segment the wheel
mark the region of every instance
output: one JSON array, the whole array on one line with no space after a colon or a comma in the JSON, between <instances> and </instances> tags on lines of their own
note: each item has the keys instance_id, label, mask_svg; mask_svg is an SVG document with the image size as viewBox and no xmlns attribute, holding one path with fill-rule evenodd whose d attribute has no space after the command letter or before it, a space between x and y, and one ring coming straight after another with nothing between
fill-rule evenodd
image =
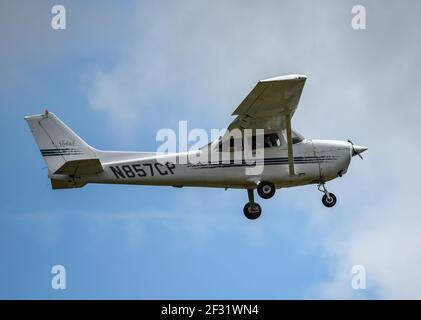
<instances>
[{"instance_id":1,"label":"wheel","mask_svg":"<svg viewBox=\"0 0 421 320\"><path fill-rule=\"evenodd\" d=\"M261 198L266 199L272 198L274 196L276 189L273 183L266 181L261 181L257 187L257 192Z\"/></svg>"},{"instance_id":2,"label":"wheel","mask_svg":"<svg viewBox=\"0 0 421 320\"><path fill-rule=\"evenodd\" d=\"M336 204L337 200L336 196L332 193L329 193L329 199L326 194L322 197L322 203L325 205L323 206L329 207L329 208L334 206Z\"/></svg>"},{"instance_id":3,"label":"wheel","mask_svg":"<svg viewBox=\"0 0 421 320\"><path fill-rule=\"evenodd\" d=\"M254 203L248 202L244 207L243 211L245 216L249 219L252 220L259 218L261 214L262 210L259 204L255 202Z\"/></svg>"}]
</instances>

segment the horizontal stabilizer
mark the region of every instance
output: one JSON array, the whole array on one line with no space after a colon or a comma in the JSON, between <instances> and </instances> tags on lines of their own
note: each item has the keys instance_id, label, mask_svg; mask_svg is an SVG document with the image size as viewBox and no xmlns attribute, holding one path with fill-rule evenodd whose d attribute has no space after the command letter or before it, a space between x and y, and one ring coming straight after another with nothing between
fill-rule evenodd
<instances>
[{"instance_id":1,"label":"horizontal stabilizer","mask_svg":"<svg viewBox=\"0 0 421 320\"><path fill-rule=\"evenodd\" d=\"M103 172L103 168L99 159L87 159L73 160L65 162L54 174L62 174L74 176L80 176L100 173Z\"/></svg>"},{"instance_id":2,"label":"horizontal stabilizer","mask_svg":"<svg viewBox=\"0 0 421 320\"><path fill-rule=\"evenodd\" d=\"M74 188L78 188L82 187L87 183L83 182L65 181L53 179L51 179L51 183L52 189L63 189Z\"/></svg>"}]
</instances>

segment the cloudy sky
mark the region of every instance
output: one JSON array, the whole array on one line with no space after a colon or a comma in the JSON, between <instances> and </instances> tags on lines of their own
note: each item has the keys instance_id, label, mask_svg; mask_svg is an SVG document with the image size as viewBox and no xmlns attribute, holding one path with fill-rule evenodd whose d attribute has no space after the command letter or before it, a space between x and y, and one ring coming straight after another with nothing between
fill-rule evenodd
<instances>
[{"instance_id":1,"label":"cloudy sky","mask_svg":"<svg viewBox=\"0 0 421 320\"><path fill-rule=\"evenodd\" d=\"M417 167L421 112L421 92L419 83L421 47L421 3L417 1L152 1L59 1L66 9L67 30L52 30L51 25L53 1L2 1L0 5L0 69L1 143L3 147L0 213L0 298L246 298L267 299L290 298L421 298L421 217L418 185L421 175ZM242 209L247 199L246 192L239 190L178 189L154 187L89 185L81 189L52 191L47 178L47 169L22 117L49 108L92 145L101 149L155 151L159 145L154 138L160 128L177 128L179 120L187 120L189 128L224 128L232 120L230 115L259 79L291 73L306 73L308 79L292 125L305 136L311 138L351 139L356 143L370 147L363 160L353 159L347 175L328 184L328 188L338 196L338 204L332 209L323 208L316 186L280 190L272 200L260 201L264 211L261 218L252 222L243 218ZM59 291L51 289L51 266L64 264L67 274L67 290ZM367 14L367 29L358 31L351 28L352 6L364 4ZM351 285L353 265L365 266L367 290L353 290Z\"/></svg>"}]
</instances>

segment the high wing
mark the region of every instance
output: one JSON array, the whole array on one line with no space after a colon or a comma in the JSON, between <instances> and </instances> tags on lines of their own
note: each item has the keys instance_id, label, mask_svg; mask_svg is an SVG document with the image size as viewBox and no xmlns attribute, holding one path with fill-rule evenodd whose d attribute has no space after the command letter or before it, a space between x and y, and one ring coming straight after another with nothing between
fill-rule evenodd
<instances>
[{"instance_id":1,"label":"high wing","mask_svg":"<svg viewBox=\"0 0 421 320\"><path fill-rule=\"evenodd\" d=\"M287 75L259 81L253 89L232 114L237 116L229 126L227 130L238 129L265 129L265 131L276 131L286 129L287 125L285 121L287 116L291 119L298 105L302 91L307 77L303 75Z\"/></svg>"},{"instance_id":2,"label":"high wing","mask_svg":"<svg viewBox=\"0 0 421 320\"><path fill-rule=\"evenodd\" d=\"M237 116L229 126L227 132L221 140L225 140L229 136L229 132L234 129L263 129L267 132L286 130L287 136L289 167L289 175L294 176L295 174L294 167L291 124L291 119L298 105L303 88L307 77L303 75L287 75L259 81L253 89L232 114Z\"/></svg>"}]
</instances>

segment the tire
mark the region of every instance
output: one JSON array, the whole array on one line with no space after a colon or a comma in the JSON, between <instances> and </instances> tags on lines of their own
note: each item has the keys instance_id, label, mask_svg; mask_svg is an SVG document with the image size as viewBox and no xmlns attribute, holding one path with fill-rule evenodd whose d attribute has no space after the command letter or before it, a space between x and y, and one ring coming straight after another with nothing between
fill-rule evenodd
<instances>
[{"instance_id":1,"label":"tire","mask_svg":"<svg viewBox=\"0 0 421 320\"><path fill-rule=\"evenodd\" d=\"M337 200L336 196L332 193L329 193L330 199L330 201L328 198L326 194L322 197L322 201L323 205L329 208L334 206L336 204Z\"/></svg>"},{"instance_id":2,"label":"tire","mask_svg":"<svg viewBox=\"0 0 421 320\"><path fill-rule=\"evenodd\" d=\"M248 202L244 207L243 211L246 218L251 219L249 220L254 220L260 217L262 210L259 204L255 202L254 203ZM252 207L253 205L253 209Z\"/></svg>"},{"instance_id":3,"label":"tire","mask_svg":"<svg viewBox=\"0 0 421 320\"><path fill-rule=\"evenodd\" d=\"M273 183L266 181L261 181L257 187L257 192L260 197L264 199L269 199L273 197L276 191L276 189Z\"/></svg>"}]
</instances>

